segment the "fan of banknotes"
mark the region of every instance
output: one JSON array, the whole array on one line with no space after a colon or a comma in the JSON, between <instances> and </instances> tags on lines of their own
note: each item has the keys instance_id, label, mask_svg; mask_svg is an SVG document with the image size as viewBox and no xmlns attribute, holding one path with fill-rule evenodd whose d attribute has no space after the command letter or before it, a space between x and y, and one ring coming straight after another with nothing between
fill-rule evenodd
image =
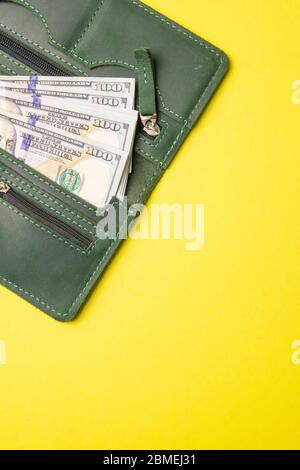
<instances>
[{"instance_id":1,"label":"fan of banknotes","mask_svg":"<svg viewBox=\"0 0 300 470\"><path fill-rule=\"evenodd\" d=\"M135 79L118 78L47 77L46 76L0 76L0 147L66 189L97 207L104 207L114 196L122 200L125 196L129 173L132 171L132 152L137 124L138 114L134 109L135 95Z\"/></svg>"}]
</instances>

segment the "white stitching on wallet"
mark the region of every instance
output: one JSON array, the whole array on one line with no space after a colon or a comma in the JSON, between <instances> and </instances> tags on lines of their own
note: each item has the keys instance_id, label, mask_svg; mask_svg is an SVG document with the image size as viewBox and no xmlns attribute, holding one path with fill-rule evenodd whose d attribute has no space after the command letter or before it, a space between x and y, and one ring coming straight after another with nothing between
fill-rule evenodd
<instances>
[{"instance_id":1,"label":"white stitching on wallet","mask_svg":"<svg viewBox=\"0 0 300 470\"><path fill-rule=\"evenodd\" d=\"M223 56L209 45L190 33L176 25L175 25L158 13L154 12L143 5L140 4L134 0L128 0L133 4L135 4L138 8L142 8L147 13L163 22L173 29L181 33L191 40L195 42L209 50L219 58L220 58L220 62L219 66L214 74L211 78L206 88L196 103L187 120L185 120L180 130L180 131L166 155L162 163L165 163L185 131L189 119L191 119L208 92L211 85L217 76L223 64ZM122 227L119 232L116 240L112 241L110 245L102 257L96 268L85 283L72 304L66 311L66 313L61 313L51 306L15 284L0 276L6 282L12 285L21 292L23 292L35 300L37 304L41 304L47 309L59 317L68 317L76 304L84 294L85 291L98 271L101 270L104 264L109 257L112 251L119 242L118 237L123 227ZM144 194L151 185L153 180L159 175L159 171L156 169L154 173L136 199L140 200ZM57 57L59 61L62 58Z\"/></svg>"},{"instance_id":2,"label":"white stitching on wallet","mask_svg":"<svg viewBox=\"0 0 300 470\"><path fill-rule=\"evenodd\" d=\"M0 51L0 56L4 58L14 65L18 66L20 69L24 70L29 73L33 73L33 70L23 64L19 62L18 62L11 57L6 54L2 51Z\"/></svg>"},{"instance_id":3,"label":"white stitching on wallet","mask_svg":"<svg viewBox=\"0 0 300 470\"><path fill-rule=\"evenodd\" d=\"M99 3L96 9L93 13L91 18L86 27L82 32L80 36L72 47L71 52L77 51L76 50L90 28L92 24L97 16L102 6L103 6L104 0L99 0Z\"/></svg>"},{"instance_id":4,"label":"white stitching on wallet","mask_svg":"<svg viewBox=\"0 0 300 470\"><path fill-rule=\"evenodd\" d=\"M22 170L28 173L57 192L61 194L65 197L71 200L77 204L86 208L90 211L95 213L96 209L95 207L90 206L82 201L76 199L71 195L55 186L48 181L49 180L44 179L42 175L38 175L30 170L30 168L23 166L15 160L14 160L10 157L2 152L0 148L0 155L1 155L6 159L11 162Z\"/></svg>"}]
</instances>

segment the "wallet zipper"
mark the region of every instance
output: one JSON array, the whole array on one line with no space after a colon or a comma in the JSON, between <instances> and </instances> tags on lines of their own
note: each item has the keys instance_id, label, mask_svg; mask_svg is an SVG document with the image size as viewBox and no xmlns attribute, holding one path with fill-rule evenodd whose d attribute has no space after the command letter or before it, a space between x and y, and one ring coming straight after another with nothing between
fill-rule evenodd
<instances>
[{"instance_id":1,"label":"wallet zipper","mask_svg":"<svg viewBox=\"0 0 300 470\"><path fill-rule=\"evenodd\" d=\"M159 137L161 130L157 122L158 120L156 104L155 75L153 62L149 50L142 48L136 50L135 54L138 66L138 77L140 91L139 96L140 115L141 121L144 127L143 131L152 137ZM38 73L50 76L73 76L67 69L59 66L38 54L33 50L22 44L6 34L0 31L0 49L7 53L20 62L28 66Z\"/></svg>"},{"instance_id":2,"label":"wallet zipper","mask_svg":"<svg viewBox=\"0 0 300 470\"><path fill-rule=\"evenodd\" d=\"M47 59L36 53L36 52L7 35L0 31L0 48L11 56L24 64L28 66L38 73L46 75L59 76L71 76L70 72L62 67L58 66Z\"/></svg>"},{"instance_id":3,"label":"wallet zipper","mask_svg":"<svg viewBox=\"0 0 300 470\"><path fill-rule=\"evenodd\" d=\"M28 215L31 216L50 228L54 230L72 242L75 242L83 248L88 248L92 242L89 238L79 232L75 229L56 217L48 213L34 204L11 188L6 182L0 182L0 197L7 202Z\"/></svg>"}]
</instances>

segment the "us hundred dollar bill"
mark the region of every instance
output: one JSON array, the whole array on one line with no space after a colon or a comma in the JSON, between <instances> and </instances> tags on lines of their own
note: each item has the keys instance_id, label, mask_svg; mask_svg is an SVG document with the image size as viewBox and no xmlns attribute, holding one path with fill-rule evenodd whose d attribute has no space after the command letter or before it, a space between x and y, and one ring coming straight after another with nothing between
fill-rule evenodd
<instances>
[{"instance_id":1,"label":"us hundred dollar bill","mask_svg":"<svg viewBox=\"0 0 300 470\"><path fill-rule=\"evenodd\" d=\"M74 103L44 96L37 97L28 94L16 93L10 90L0 88L0 108L9 112L13 113L26 117L28 123L40 122L63 131L92 140L93 142L110 146L130 153L132 149L138 117L138 113L135 111L121 113L105 110L100 111L94 107L86 108Z\"/></svg>"},{"instance_id":2,"label":"us hundred dollar bill","mask_svg":"<svg viewBox=\"0 0 300 470\"><path fill-rule=\"evenodd\" d=\"M29 124L26 118L0 109L0 147L13 155L23 162L54 181L65 189L76 194L83 199L97 207L101 207L109 202L111 198L117 194L128 158L128 153L105 146L97 145L80 136L74 137L64 132L59 132L41 122L34 125Z\"/></svg>"},{"instance_id":3,"label":"us hundred dollar bill","mask_svg":"<svg viewBox=\"0 0 300 470\"><path fill-rule=\"evenodd\" d=\"M21 93L33 96L45 96L72 101L83 106L95 106L120 111L131 111L134 106L134 100L127 94L111 94L107 93L93 92L90 94L86 92L80 93L73 89L64 89L54 88L50 86L36 89L34 92L29 90L26 85L20 85L17 87L11 87L9 82L4 81L0 81L0 89L2 88L14 91L14 92Z\"/></svg>"},{"instance_id":4,"label":"us hundred dollar bill","mask_svg":"<svg viewBox=\"0 0 300 470\"><path fill-rule=\"evenodd\" d=\"M128 161L120 185L117 195L120 199L124 198L128 179L128 175L132 170L132 160L131 156L133 146L138 115L136 111L118 113L105 110L100 111L95 107L90 107L88 111L85 107L79 106L70 101L64 101L64 106L62 107L60 100L42 96L38 97L27 94L15 93L10 90L0 88L0 108L26 117L29 123L33 124L37 122L41 122L61 130L67 132L87 138L95 143L117 148L125 151L129 153Z\"/></svg>"},{"instance_id":5,"label":"us hundred dollar bill","mask_svg":"<svg viewBox=\"0 0 300 470\"><path fill-rule=\"evenodd\" d=\"M13 88L17 88L21 85L27 87L30 92L49 86L56 88L67 88L68 90L73 89L79 92L93 93L94 92L118 94L126 94L134 98L135 94L135 79L127 78L92 77L64 77L42 76L35 75L29 76L0 76L0 81L4 81L9 82L9 86Z\"/></svg>"}]
</instances>

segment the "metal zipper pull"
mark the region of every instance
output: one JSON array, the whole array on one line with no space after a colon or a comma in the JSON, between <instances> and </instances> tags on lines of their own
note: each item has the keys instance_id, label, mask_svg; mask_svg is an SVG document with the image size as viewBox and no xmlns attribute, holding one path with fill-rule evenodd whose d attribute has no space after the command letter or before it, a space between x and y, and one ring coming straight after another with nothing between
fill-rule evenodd
<instances>
[{"instance_id":1,"label":"metal zipper pull","mask_svg":"<svg viewBox=\"0 0 300 470\"><path fill-rule=\"evenodd\" d=\"M157 115L155 112L154 114L147 116L140 114L141 121L144 126L143 130L150 136L155 137L159 136L160 134L160 129L157 123Z\"/></svg>"},{"instance_id":2,"label":"metal zipper pull","mask_svg":"<svg viewBox=\"0 0 300 470\"><path fill-rule=\"evenodd\" d=\"M156 91L155 86L155 74L153 61L149 49L141 48L134 51L136 60L138 67L138 77L139 99L139 108L141 121L144 127L144 131L151 137L155 137L159 136L161 131L157 121Z\"/></svg>"},{"instance_id":3,"label":"metal zipper pull","mask_svg":"<svg viewBox=\"0 0 300 470\"><path fill-rule=\"evenodd\" d=\"M11 188L10 187L7 183L3 182L0 182L0 192L1 194L5 194L8 193L8 192Z\"/></svg>"}]
</instances>

